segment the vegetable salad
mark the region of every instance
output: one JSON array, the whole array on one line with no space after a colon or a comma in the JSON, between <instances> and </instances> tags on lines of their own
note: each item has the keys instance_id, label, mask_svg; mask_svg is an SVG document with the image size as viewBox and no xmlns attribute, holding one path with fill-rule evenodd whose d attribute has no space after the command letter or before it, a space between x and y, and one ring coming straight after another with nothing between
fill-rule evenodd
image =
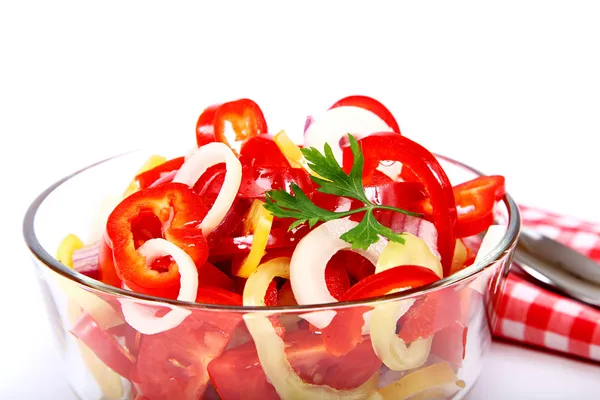
<instances>
[{"instance_id":1,"label":"vegetable salad","mask_svg":"<svg viewBox=\"0 0 600 400\"><path fill-rule=\"evenodd\" d=\"M118 301L89 297L77 303L71 331L104 374L98 381L107 397L141 399L197 399L202 398L243 399L395 399L427 394L449 399L465 385L455 375L464 357L469 297L448 289L434 291L426 297L335 309L335 304L360 301L430 284L470 265L495 243L475 254L468 245L468 238L494 231L494 206L505 196L503 176L484 176L453 186L433 153L401 133L395 117L381 102L366 96L350 96L337 102L319 117L306 119L303 144L295 144L284 131L270 132L261 108L249 98L208 106L199 116L196 128L197 150L173 159L153 155L140 169L106 218L99 218L100 240L85 244L75 235L67 235L58 249L57 260L105 284L159 298L227 306L277 307L303 305L331 304L331 309L302 313L296 321L263 313L225 312L166 306L156 310L127 297ZM122 386L124 379L132 384L126 393Z\"/></svg>"}]
</instances>

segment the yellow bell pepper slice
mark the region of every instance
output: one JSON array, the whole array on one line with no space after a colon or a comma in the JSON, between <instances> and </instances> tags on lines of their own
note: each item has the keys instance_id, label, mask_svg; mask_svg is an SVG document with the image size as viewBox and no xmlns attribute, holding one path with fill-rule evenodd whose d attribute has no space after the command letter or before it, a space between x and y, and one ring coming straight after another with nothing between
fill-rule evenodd
<instances>
[{"instance_id":1,"label":"yellow bell pepper slice","mask_svg":"<svg viewBox=\"0 0 600 400\"><path fill-rule=\"evenodd\" d=\"M166 162L167 160L165 157L157 155L152 155L140 168L137 172L136 175L140 174L156 167ZM124 193L123 197L127 197L133 193L139 190L139 186L137 182L134 178Z\"/></svg>"},{"instance_id":2,"label":"yellow bell pepper slice","mask_svg":"<svg viewBox=\"0 0 600 400\"><path fill-rule=\"evenodd\" d=\"M466 260L468 256L467 249L462 240L458 239L457 238L456 242L454 254L451 266L451 274L455 273L462 269Z\"/></svg>"},{"instance_id":3,"label":"yellow bell pepper slice","mask_svg":"<svg viewBox=\"0 0 600 400\"><path fill-rule=\"evenodd\" d=\"M84 247L84 244L81 239L77 236L73 234L69 234L61 241L58 247L57 252L57 260L68 267L73 269L73 255L75 251L80 249Z\"/></svg>"},{"instance_id":4,"label":"yellow bell pepper slice","mask_svg":"<svg viewBox=\"0 0 600 400\"><path fill-rule=\"evenodd\" d=\"M465 383L458 379L454 371L448 363L444 361L421 368L382 388L377 391L378 396L372 396L372 399L390 400L411 399L430 399L447 398L455 394L459 389L464 388Z\"/></svg>"},{"instance_id":5,"label":"yellow bell pepper slice","mask_svg":"<svg viewBox=\"0 0 600 400\"><path fill-rule=\"evenodd\" d=\"M309 172L310 172L307 162L300 149L289 137L284 130L282 130L274 136L274 140L277 145L282 153L288 161L292 168L302 168Z\"/></svg>"},{"instance_id":6,"label":"yellow bell pepper slice","mask_svg":"<svg viewBox=\"0 0 600 400\"><path fill-rule=\"evenodd\" d=\"M251 206L243 222L243 234L246 235L252 234L253 236L250 252L242 262L235 272L236 277L248 278L251 273L255 271L265 253L266 247L271 229L273 220L273 216L269 211L264 208L265 203L259 200L255 200Z\"/></svg>"}]
</instances>

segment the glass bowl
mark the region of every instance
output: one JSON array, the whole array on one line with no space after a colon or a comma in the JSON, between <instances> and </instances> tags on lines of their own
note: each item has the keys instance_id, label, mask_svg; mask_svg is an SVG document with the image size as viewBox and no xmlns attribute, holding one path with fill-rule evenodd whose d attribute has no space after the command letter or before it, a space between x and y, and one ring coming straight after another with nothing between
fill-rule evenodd
<instances>
[{"instance_id":1,"label":"glass bowl","mask_svg":"<svg viewBox=\"0 0 600 400\"><path fill-rule=\"evenodd\" d=\"M137 169L153 152L136 151L94 164L60 180L40 194L28 209L24 221L24 237L33 257L48 313L65 366L65 373L72 389L80 399L278 399L344 399L463 398L475 384L482 370L482 359L491 342L490 328L496 323L490 312L504 284L520 229L520 218L516 204L508 194L498 206L496 223L506 226L505 234L491 252L470 266L446 278L422 287L363 301L292 307L239 307L180 302L138 294L103 284L63 265L53 256L62 238L71 232L85 239L97 204L110 193L122 193ZM426 303L437 310L436 318L449 319L444 328L429 337L419 337L407 345L396 336L396 320L383 321L392 331L394 351L386 349L363 328L362 342L347 354L333 356L323 346L326 338L306 322L312 316L324 313L362 313L365 322L385 309L397 310ZM183 323L172 330L152 335L141 334L126 323L120 308L132 302L152 313L170 309L187 314ZM443 156L438 156L452 183L456 184L481 175L478 171ZM422 314L409 312L399 319L400 324L426 325L429 320ZM475 252L481 238L473 237L468 242ZM285 327L284 337L274 326ZM382 324L370 331L380 333Z\"/></svg>"}]
</instances>

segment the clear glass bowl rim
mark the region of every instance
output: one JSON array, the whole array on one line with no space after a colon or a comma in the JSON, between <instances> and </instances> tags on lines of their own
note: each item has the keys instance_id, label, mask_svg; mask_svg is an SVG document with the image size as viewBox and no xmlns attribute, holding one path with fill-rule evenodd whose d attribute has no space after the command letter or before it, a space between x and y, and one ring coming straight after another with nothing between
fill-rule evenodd
<instances>
[{"instance_id":1,"label":"clear glass bowl rim","mask_svg":"<svg viewBox=\"0 0 600 400\"><path fill-rule=\"evenodd\" d=\"M35 217L40 206L49 195L61 185L77 175L102 164L141 151L137 149L113 156L103 160L96 162L62 178L47 188L35 198L26 211L23 221L23 232L25 243L36 259L56 273L78 284L97 291L114 296L135 299L152 303L156 306L162 306L169 305L201 310L248 313L302 313L335 309L341 309L362 306L373 306L385 303L420 296L435 291L450 287L481 273L490 266L505 256L517 241L520 232L521 222L518 206L507 192L502 201L508 210L509 218L505 235L495 248L482 259L468 267L456 273L430 284L396 293L362 300L307 305L266 307L233 306L180 301L141 294L108 285L84 275L64 265L46 251L37 238L34 227ZM435 154L436 157L463 168L481 176L485 174L463 163L442 155Z\"/></svg>"}]
</instances>

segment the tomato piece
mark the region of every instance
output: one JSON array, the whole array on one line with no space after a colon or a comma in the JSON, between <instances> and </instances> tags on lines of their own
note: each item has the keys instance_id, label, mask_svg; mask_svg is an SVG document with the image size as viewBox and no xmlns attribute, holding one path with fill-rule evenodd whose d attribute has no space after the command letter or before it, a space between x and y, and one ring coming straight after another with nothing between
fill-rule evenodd
<instances>
[{"instance_id":1,"label":"tomato piece","mask_svg":"<svg viewBox=\"0 0 600 400\"><path fill-rule=\"evenodd\" d=\"M265 304L265 306L277 306L278 304L278 295L277 282L274 278L271 282L267 288L264 298Z\"/></svg>"},{"instance_id":2,"label":"tomato piece","mask_svg":"<svg viewBox=\"0 0 600 400\"><path fill-rule=\"evenodd\" d=\"M288 279L283 285L279 291L278 296L278 305L283 306L294 306L298 305L292 290L291 283Z\"/></svg>"},{"instance_id":3,"label":"tomato piece","mask_svg":"<svg viewBox=\"0 0 600 400\"><path fill-rule=\"evenodd\" d=\"M198 268L198 288L204 288L208 287L219 288L226 290L233 290L233 282L229 276L209 262L207 262Z\"/></svg>"},{"instance_id":4,"label":"tomato piece","mask_svg":"<svg viewBox=\"0 0 600 400\"><path fill-rule=\"evenodd\" d=\"M431 352L435 355L459 368L460 368L465 357L466 347L466 341L468 332L468 328L460 321L454 321L453 323L436 333L432 343Z\"/></svg>"},{"instance_id":5,"label":"tomato piece","mask_svg":"<svg viewBox=\"0 0 600 400\"><path fill-rule=\"evenodd\" d=\"M369 379L381 367L381 362L375 354L369 340L365 341L343 357L334 357L326 351L320 336L303 330L286 333L285 337L287 358L294 371L307 383L327 385L340 390L356 388ZM222 399L280 399L273 387L268 381L259 362L254 343L248 342L236 348L228 350L209 364L208 371L213 385ZM235 376L235 385L230 381Z\"/></svg>"},{"instance_id":6,"label":"tomato piece","mask_svg":"<svg viewBox=\"0 0 600 400\"><path fill-rule=\"evenodd\" d=\"M375 273L375 266L367 259L357 252L351 251L340 251L333 256L330 262L338 262L343 265L349 276L353 282L357 282Z\"/></svg>"},{"instance_id":7,"label":"tomato piece","mask_svg":"<svg viewBox=\"0 0 600 400\"><path fill-rule=\"evenodd\" d=\"M96 322L90 314L83 314L76 322L70 332L80 340L108 367L118 374L129 379L130 373L135 366L136 359L127 349L120 345L116 338L108 332L102 329Z\"/></svg>"},{"instance_id":8,"label":"tomato piece","mask_svg":"<svg viewBox=\"0 0 600 400\"><path fill-rule=\"evenodd\" d=\"M281 167L290 167L289 163L274 140L272 135L262 134L262 135L249 138L243 143L241 147L239 159L243 166Z\"/></svg>"},{"instance_id":9,"label":"tomato piece","mask_svg":"<svg viewBox=\"0 0 600 400\"><path fill-rule=\"evenodd\" d=\"M402 317L399 322L401 326L398 335L401 338L407 343L411 343L420 338L426 338L445 328L461 318L461 310L460 297L458 293L451 289L429 293L424 299L418 299L415 303Z\"/></svg>"},{"instance_id":10,"label":"tomato piece","mask_svg":"<svg viewBox=\"0 0 600 400\"><path fill-rule=\"evenodd\" d=\"M245 235L237 237L228 237L224 238L217 243L211 243L210 255L212 260L220 258L231 259L233 255L249 253L252 243L253 235ZM291 248L295 246L308 232L309 228L305 226L300 226L288 232L286 228L273 228L269 235L266 248L269 255L269 250Z\"/></svg>"},{"instance_id":11,"label":"tomato piece","mask_svg":"<svg viewBox=\"0 0 600 400\"><path fill-rule=\"evenodd\" d=\"M336 300L340 300L343 295L347 292L350 287L350 280L345 268L343 264L337 262L333 262L330 260L327 265L325 271L325 279L327 286L330 293Z\"/></svg>"},{"instance_id":12,"label":"tomato piece","mask_svg":"<svg viewBox=\"0 0 600 400\"><path fill-rule=\"evenodd\" d=\"M172 171L178 170L183 164L185 160L185 157L178 157L167 161L151 169L146 171L139 174L134 178L138 185L140 190L147 188L160 178Z\"/></svg>"},{"instance_id":13,"label":"tomato piece","mask_svg":"<svg viewBox=\"0 0 600 400\"><path fill-rule=\"evenodd\" d=\"M196 302L200 303L213 304L217 304L237 306L241 306L243 304L241 295L230 290L225 289L218 287L207 286L205 287L199 287L197 293Z\"/></svg>"},{"instance_id":14,"label":"tomato piece","mask_svg":"<svg viewBox=\"0 0 600 400\"><path fill-rule=\"evenodd\" d=\"M351 106L363 108L375 114L381 119L396 133L401 133L397 121L387 107L377 100L368 96L360 95L353 95L341 99L331 106L330 109L342 106Z\"/></svg>"},{"instance_id":15,"label":"tomato piece","mask_svg":"<svg viewBox=\"0 0 600 400\"><path fill-rule=\"evenodd\" d=\"M197 399L201 397L206 388L209 379L206 370L208 363L223 351L229 339L228 334L210 324L201 322L190 316L180 325L170 330L145 337L140 348L137 364L132 377L138 393L152 400L173 399Z\"/></svg>"},{"instance_id":16,"label":"tomato piece","mask_svg":"<svg viewBox=\"0 0 600 400\"><path fill-rule=\"evenodd\" d=\"M196 136L198 148L208 143L218 141L227 144L236 154L239 154L240 146L245 140L268 132L267 124L261 109L255 102L249 99L241 99L233 101L209 106L200 115L196 125Z\"/></svg>"}]
</instances>

